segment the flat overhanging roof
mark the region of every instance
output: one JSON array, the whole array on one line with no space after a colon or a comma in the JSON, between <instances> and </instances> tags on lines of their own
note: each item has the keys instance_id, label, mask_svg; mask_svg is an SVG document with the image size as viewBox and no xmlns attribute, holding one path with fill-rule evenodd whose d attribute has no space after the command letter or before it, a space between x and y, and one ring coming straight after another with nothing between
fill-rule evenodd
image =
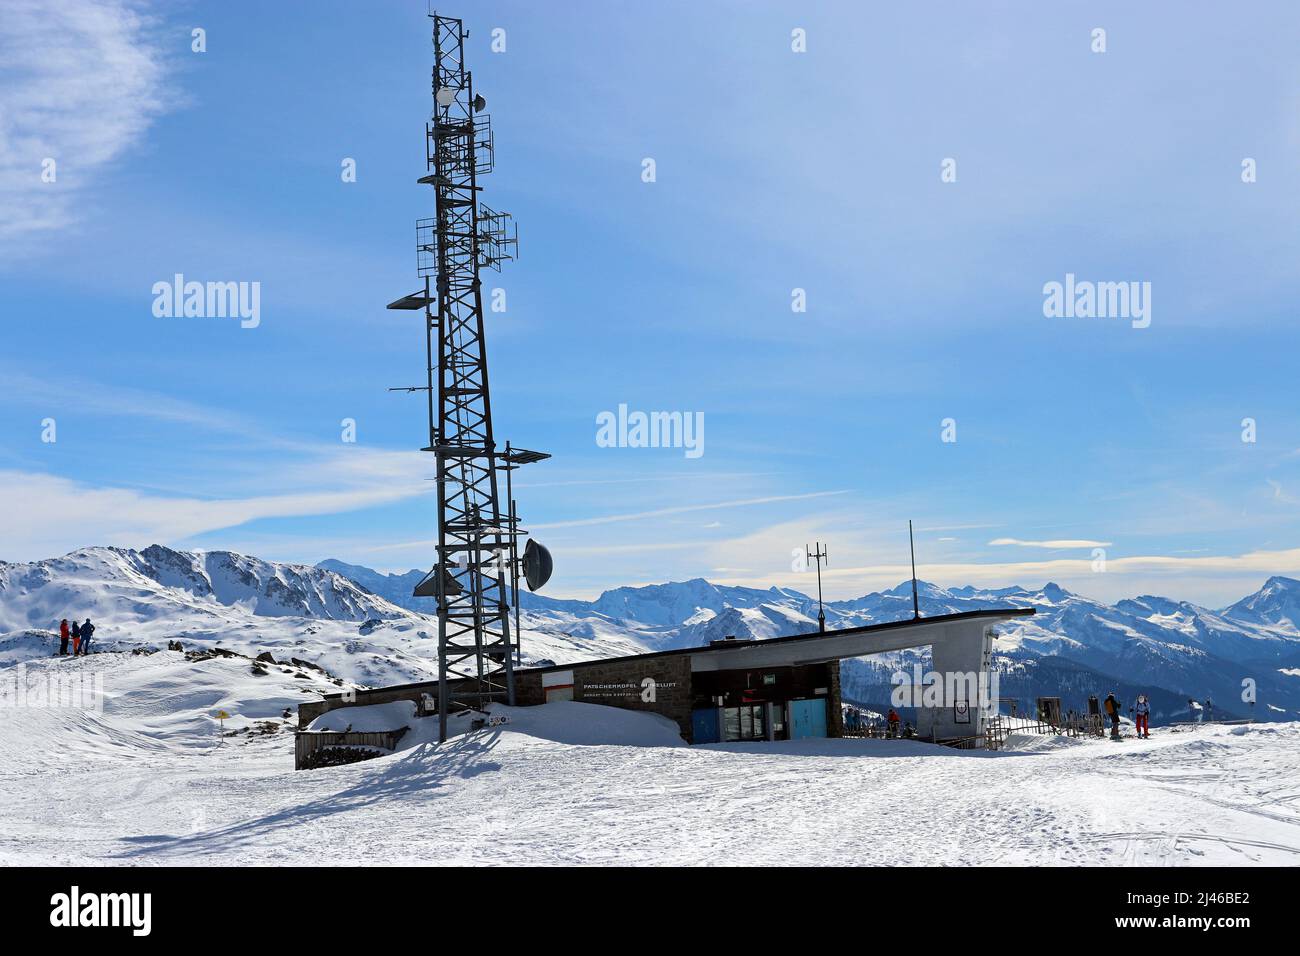
<instances>
[{"instance_id":1,"label":"flat overhanging roof","mask_svg":"<svg viewBox=\"0 0 1300 956\"><path fill-rule=\"evenodd\" d=\"M972 622L1004 620L1009 618L1033 616L1034 608L1001 608L916 618L816 633L753 641L720 642L701 648L685 649L692 656L692 671L714 671L751 667L808 665L932 644L951 628Z\"/></svg>"},{"instance_id":2,"label":"flat overhanging roof","mask_svg":"<svg viewBox=\"0 0 1300 956\"><path fill-rule=\"evenodd\" d=\"M708 646L679 648L611 658L604 658L515 670L516 675L561 671L598 663L621 663L672 657L690 656L692 672L731 670L749 667L800 666L931 644L949 628L977 621L994 621L1035 615L1035 608L996 608L878 623L850 628L750 641L719 642ZM435 680L371 689L375 691L435 691L439 683ZM355 696L360 703L370 691L358 690ZM343 694L324 695L325 700L339 699Z\"/></svg>"},{"instance_id":3,"label":"flat overhanging roof","mask_svg":"<svg viewBox=\"0 0 1300 956\"><path fill-rule=\"evenodd\" d=\"M1036 612L1033 608L986 609L872 624L849 628L749 641L717 642L706 646L681 648L603 660L616 663L671 656L690 655L693 671L727 670L753 666L777 666L819 663L929 644L946 626L979 620L995 620L1031 616ZM521 669L515 673L569 669L588 662L574 662L566 665Z\"/></svg>"}]
</instances>

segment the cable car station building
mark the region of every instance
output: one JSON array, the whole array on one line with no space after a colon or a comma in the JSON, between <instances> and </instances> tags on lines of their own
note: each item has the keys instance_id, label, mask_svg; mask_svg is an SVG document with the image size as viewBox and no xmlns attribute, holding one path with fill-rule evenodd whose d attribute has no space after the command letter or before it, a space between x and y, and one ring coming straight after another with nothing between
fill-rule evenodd
<instances>
[{"instance_id":1,"label":"cable car station building","mask_svg":"<svg viewBox=\"0 0 1300 956\"><path fill-rule=\"evenodd\" d=\"M516 704L523 706L570 700L656 713L676 722L685 740L696 743L842 736L839 663L843 659L930 645L933 672L987 676L995 633L992 626L999 621L1034 614L1033 609L1003 608L936 616L764 640L722 640L706 646L662 651L616 658L518 670L514 674ZM299 726L304 729L315 717L339 707L369 705L410 698L427 710L432 699L435 710L439 683L433 681L332 696L299 706ZM972 699L918 708L920 736L942 740L982 735L985 713Z\"/></svg>"}]
</instances>

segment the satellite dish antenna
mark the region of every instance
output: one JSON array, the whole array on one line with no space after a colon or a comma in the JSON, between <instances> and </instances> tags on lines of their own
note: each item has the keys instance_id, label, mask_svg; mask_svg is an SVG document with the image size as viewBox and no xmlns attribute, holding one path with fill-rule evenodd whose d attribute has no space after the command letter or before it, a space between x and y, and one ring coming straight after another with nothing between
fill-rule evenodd
<instances>
[{"instance_id":1,"label":"satellite dish antenna","mask_svg":"<svg viewBox=\"0 0 1300 956\"><path fill-rule=\"evenodd\" d=\"M474 96L474 99L472 104L474 112L482 112L486 106L486 99L480 94Z\"/></svg>"},{"instance_id":2,"label":"satellite dish antenna","mask_svg":"<svg viewBox=\"0 0 1300 956\"><path fill-rule=\"evenodd\" d=\"M537 591L548 581L553 572L553 560L549 550L530 538L526 545L523 557L523 565L524 575L530 591Z\"/></svg>"},{"instance_id":3,"label":"satellite dish antenna","mask_svg":"<svg viewBox=\"0 0 1300 956\"><path fill-rule=\"evenodd\" d=\"M438 89L435 95L436 102L443 107L448 107L455 101L456 90L450 86L445 86Z\"/></svg>"}]
</instances>

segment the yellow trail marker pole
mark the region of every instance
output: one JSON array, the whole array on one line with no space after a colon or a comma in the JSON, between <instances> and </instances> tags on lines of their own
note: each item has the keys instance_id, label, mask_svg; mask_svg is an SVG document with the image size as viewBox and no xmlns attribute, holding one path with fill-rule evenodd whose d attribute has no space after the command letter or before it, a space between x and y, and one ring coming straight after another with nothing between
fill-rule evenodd
<instances>
[{"instance_id":1,"label":"yellow trail marker pole","mask_svg":"<svg viewBox=\"0 0 1300 956\"><path fill-rule=\"evenodd\" d=\"M219 745L224 741L224 720L232 716L222 709L217 712L214 716L219 720L220 731L219 732Z\"/></svg>"}]
</instances>

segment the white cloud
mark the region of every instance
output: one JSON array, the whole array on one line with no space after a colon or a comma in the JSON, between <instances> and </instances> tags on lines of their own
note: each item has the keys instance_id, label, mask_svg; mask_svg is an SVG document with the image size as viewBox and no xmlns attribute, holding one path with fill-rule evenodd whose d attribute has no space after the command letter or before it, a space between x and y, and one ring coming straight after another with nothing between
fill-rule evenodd
<instances>
[{"instance_id":1,"label":"white cloud","mask_svg":"<svg viewBox=\"0 0 1300 956\"><path fill-rule=\"evenodd\" d=\"M1111 547L1112 542L1081 539L1025 540L1005 537L995 539L988 542L988 546L1013 546L1050 549L1077 549L1103 547Z\"/></svg>"},{"instance_id":2,"label":"white cloud","mask_svg":"<svg viewBox=\"0 0 1300 956\"><path fill-rule=\"evenodd\" d=\"M588 526L669 516L678 514L726 508L742 507L789 501L801 500L846 494L848 490L838 490L792 495L770 496L735 500L713 503L670 507L641 512L610 515L533 525L534 529L551 529Z\"/></svg>"},{"instance_id":3,"label":"white cloud","mask_svg":"<svg viewBox=\"0 0 1300 956\"><path fill-rule=\"evenodd\" d=\"M98 172L138 141L164 107L162 56L148 36L149 21L138 5L122 0L5 0L0 26L0 240L8 245L69 227ZM56 160L56 182L42 182L44 159Z\"/></svg>"},{"instance_id":4,"label":"white cloud","mask_svg":"<svg viewBox=\"0 0 1300 956\"><path fill-rule=\"evenodd\" d=\"M356 448L346 452L318 456L313 462L278 469L274 478L281 490L252 496L215 499L145 493L131 488L98 487L54 475L11 470L0 471L0 501L5 501L7 513L0 553L1 560L31 560L54 556L87 545L145 546L152 543L175 544L203 533L240 526L259 519L332 514L379 506L428 493L428 486L421 479L428 466L416 453L366 453ZM283 487L286 479L303 482L299 487ZM275 487L268 476L263 485Z\"/></svg>"},{"instance_id":5,"label":"white cloud","mask_svg":"<svg viewBox=\"0 0 1300 956\"><path fill-rule=\"evenodd\" d=\"M827 491L793 495L771 496L725 501L707 504L685 505L634 513L628 513L547 523L528 523L530 531L581 528L612 523L630 522L685 513L718 509L744 507L841 495L848 491ZM709 542L674 541L646 544L642 543L589 545L581 544L563 546L564 553L589 555L636 554L651 551L666 551L715 547L719 543ZM366 553L414 550L424 551L437 543L436 539L419 539L373 546L363 549Z\"/></svg>"},{"instance_id":6,"label":"white cloud","mask_svg":"<svg viewBox=\"0 0 1300 956\"><path fill-rule=\"evenodd\" d=\"M1145 593L1192 601L1212 608L1227 604L1258 588L1269 575L1300 577L1300 549L1254 550L1236 555L1219 551L1115 556L1106 561L1105 571L1098 571L1087 551L1075 556L1044 555L1042 560L996 561L985 551L934 554L924 546L918 552L917 576L941 586L1038 587L1051 580L1074 592L1109 601ZM845 599L898 585L911 576L906 533L879 527L855 513L828 513L759 528L738 537L700 543L686 555L690 565L665 568L664 579L681 579L698 573L698 568L751 568L709 578L717 583L765 589L774 586L815 593L816 581L812 571L797 573L791 568L791 550L816 536L830 540L830 563L821 570L828 599ZM553 549L559 563L564 560L563 547Z\"/></svg>"},{"instance_id":7,"label":"white cloud","mask_svg":"<svg viewBox=\"0 0 1300 956\"><path fill-rule=\"evenodd\" d=\"M995 563L963 562L918 564L918 577L945 586L971 585L993 587L1017 585L1033 588L1052 580L1077 593L1109 600L1149 592L1213 607L1244 595L1272 575L1300 576L1300 549L1258 550L1236 555L1210 555L1195 557L1164 555L1143 555L1109 559L1105 572L1097 572L1087 558ZM910 577L910 567L902 563L868 564L822 569L828 598L845 598L892 586ZM808 575L780 572L757 576L719 580L714 583L764 588L775 586L807 590Z\"/></svg>"},{"instance_id":8,"label":"white cloud","mask_svg":"<svg viewBox=\"0 0 1300 956\"><path fill-rule=\"evenodd\" d=\"M1281 483L1273 479L1266 478L1265 481L1271 487L1273 500L1289 504L1296 504L1298 499L1286 492Z\"/></svg>"},{"instance_id":9,"label":"white cloud","mask_svg":"<svg viewBox=\"0 0 1300 956\"><path fill-rule=\"evenodd\" d=\"M255 424L227 412L202 406L153 390L146 390L111 384L102 381L86 382L86 388L70 389L56 377L30 375L13 363L0 364L0 379L6 383L8 402L37 407L44 411L65 411L109 417L127 417L191 425L215 431L234 432L246 438L261 434Z\"/></svg>"},{"instance_id":10,"label":"white cloud","mask_svg":"<svg viewBox=\"0 0 1300 956\"><path fill-rule=\"evenodd\" d=\"M525 480L515 482L515 488L554 488L576 486L590 486L691 481L734 481L769 476L777 472L754 472L702 473L696 472L665 475L643 475L632 477L625 477L594 479L555 480L538 482Z\"/></svg>"}]
</instances>

